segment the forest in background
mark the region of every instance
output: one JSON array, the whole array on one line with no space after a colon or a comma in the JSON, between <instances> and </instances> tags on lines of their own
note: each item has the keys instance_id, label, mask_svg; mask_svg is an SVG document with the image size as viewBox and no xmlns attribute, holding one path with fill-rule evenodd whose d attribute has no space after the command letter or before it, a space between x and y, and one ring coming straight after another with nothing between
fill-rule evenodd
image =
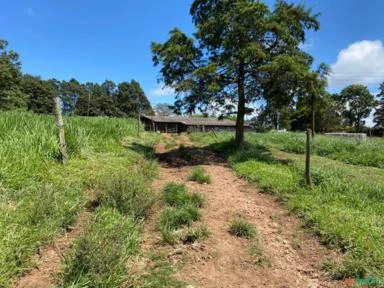
<instances>
[{"instance_id":1,"label":"forest in background","mask_svg":"<svg viewBox=\"0 0 384 288\"><path fill-rule=\"evenodd\" d=\"M151 114L152 110L151 105L140 85L137 81L133 80L129 82L114 83L112 80L106 80L101 84L91 82L81 83L77 80L73 78L68 81L61 81L54 79L45 80L40 77L22 73L20 57L17 52L7 49L8 41L0 39L0 110L4 111L17 109L26 110L41 114L52 114L54 110L54 97L59 96L62 102L62 110L65 115L96 116L125 117L133 117L137 115L139 111L142 113Z\"/></svg>"}]
</instances>

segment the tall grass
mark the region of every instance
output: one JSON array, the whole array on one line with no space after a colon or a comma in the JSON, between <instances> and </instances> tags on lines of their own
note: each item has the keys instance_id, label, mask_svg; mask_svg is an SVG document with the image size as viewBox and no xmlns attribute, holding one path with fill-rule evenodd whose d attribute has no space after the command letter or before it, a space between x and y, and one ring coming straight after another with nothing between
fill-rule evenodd
<instances>
[{"instance_id":1,"label":"tall grass","mask_svg":"<svg viewBox=\"0 0 384 288\"><path fill-rule=\"evenodd\" d=\"M70 159L68 165L64 166L60 165L57 160L58 154L55 123L53 116L38 115L22 112L1 112L0 117L0 250L0 286L9 286L13 278L32 267L31 256L35 254L39 247L51 239L73 222L78 212L85 203L85 193L87 189L94 190L101 179L107 179L116 174L129 178L132 172L132 165L140 165L148 175L154 175L155 166L146 160L142 153L123 145L127 137L136 138L137 129L136 122L131 119L121 119L70 117L65 118L65 129ZM156 141L155 136L145 134L145 138L139 139L144 147L148 141Z\"/></svg>"},{"instance_id":2,"label":"tall grass","mask_svg":"<svg viewBox=\"0 0 384 288\"><path fill-rule=\"evenodd\" d=\"M241 176L257 184L263 191L279 195L286 203L288 207L302 217L307 227L320 236L322 240L329 245L341 248L345 255L340 262L329 261L325 267L336 278L372 276L384 278L384 249L382 243L384 232L384 171L380 169L346 164L344 158L337 161L318 156L313 157L312 172L314 187L310 190L306 188L304 177L304 156L293 153L282 152L286 150L299 152L305 143L291 140L302 137L298 134L284 133L251 134L247 136L248 143L243 149L235 149L230 134L219 134L219 141L209 135L194 135L194 139L203 145L207 145L226 156L233 169ZM333 141L340 141L347 148L346 140L339 140L317 137L316 141L317 145L323 141L330 141L329 147L334 146ZM367 144L360 144L371 148L369 141ZM352 149L351 156L358 152ZM380 163L380 155L377 160L375 163ZM293 147L296 142L295 148L287 149L287 147ZM317 151L324 149L319 146ZM380 140L376 143L380 147Z\"/></svg>"},{"instance_id":3,"label":"tall grass","mask_svg":"<svg viewBox=\"0 0 384 288\"><path fill-rule=\"evenodd\" d=\"M80 238L76 242L71 255L66 259L67 264L63 273L61 287L121 287L125 279L122 275L126 275L126 263L129 258L138 252L140 241L140 226L130 217L125 217L116 210L109 208L102 207L96 211L90 225Z\"/></svg>"}]
</instances>

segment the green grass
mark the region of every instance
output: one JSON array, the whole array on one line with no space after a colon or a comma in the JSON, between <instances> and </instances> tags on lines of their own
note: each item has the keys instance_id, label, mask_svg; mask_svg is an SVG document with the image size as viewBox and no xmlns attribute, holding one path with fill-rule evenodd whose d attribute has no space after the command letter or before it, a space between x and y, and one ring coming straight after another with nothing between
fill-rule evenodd
<instances>
[{"instance_id":1,"label":"green grass","mask_svg":"<svg viewBox=\"0 0 384 288\"><path fill-rule=\"evenodd\" d=\"M136 137L137 127L133 119L120 119L76 117L68 117L64 118L70 161L66 166L59 165L55 122L53 117L22 112L1 112L0 117L0 240L0 286L10 286L14 278L34 266L31 256L36 254L39 248L52 239L74 222L78 213L84 206L91 191L103 186L102 182L119 175L120 178L130 179L134 167L141 167L148 179L156 173L156 165L147 160L145 152L159 139L156 134L142 134L140 139ZM131 143L129 136L140 142L134 146L125 143Z\"/></svg>"},{"instance_id":2,"label":"green grass","mask_svg":"<svg viewBox=\"0 0 384 288\"><path fill-rule=\"evenodd\" d=\"M196 193L189 193L185 185L186 184L171 182L164 187L163 192L163 197L165 202L169 205L175 207L180 207L189 205L194 206L198 208L202 208L204 204L204 199L200 194Z\"/></svg>"},{"instance_id":3,"label":"green grass","mask_svg":"<svg viewBox=\"0 0 384 288\"><path fill-rule=\"evenodd\" d=\"M198 209L194 206L185 206L176 208L172 207L168 207L164 209L162 213L158 224L160 229L164 228L171 230L175 230L181 228L185 226L191 226L193 222L194 222L200 219L201 215Z\"/></svg>"},{"instance_id":4,"label":"green grass","mask_svg":"<svg viewBox=\"0 0 384 288\"><path fill-rule=\"evenodd\" d=\"M122 287L126 273L126 263L130 257L134 256L139 251L140 237L140 227L132 217L128 216L124 216L117 211L107 207L102 207L96 211L90 225L83 234L76 241L71 253L65 262L65 267L61 276L62 282L59 287Z\"/></svg>"},{"instance_id":5,"label":"green grass","mask_svg":"<svg viewBox=\"0 0 384 288\"><path fill-rule=\"evenodd\" d=\"M136 219L145 219L155 201L155 195L150 186L150 180L153 178L149 178L137 171L133 171L129 177L120 174L112 175L106 179L102 179L96 186L95 196L97 204L108 206L115 208L121 213L132 217ZM138 169L144 169L149 168L140 166Z\"/></svg>"},{"instance_id":6,"label":"green grass","mask_svg":"<svg viewBox=\"0 0 384 288\"><path fill-rule=\"evenodd\" d=\"M315 138L313 144L313 152L318 155L332 159L341 161L348 164L377 167L384 168L384 153L381 152L384 150L384 139L375 137L368 138L366 142L356 139L326 136L318 134ZM266 133L249 133L247 136L248 141L252 143L257 143L268 147L272 147L287 152L299 154L304 154L305 150L305 133L296 132L298 133L288 132L284 133L273 131ZM202 144L210 144L216 140L214 135L209 134L205 135L197 133L191 136ZM230 139L231 133L220 133L218 140L223 139Z\"/></svg>"},{"instance_id":7,"label":"green grass","mask_svg":"<svg viewBox=\"0 0 384 288\"><path fill-rule=\"evenodd\" d=\"M241 149L234 148L230 133L219 133L217 139L210 135L195 134L191 137L203 146L207 145L226 156L230 164L239 175L258 185L263 191L277 195L286 202L286 206L302 218L307 228L320 237L324 243L332 247L339 247L344 253L344 257L340 262L329 261L325 267L336 278L371 276L384 279L384 247L382 243L384 232L384 170L378 168L347 164L344 158L337 160L329 159L339 157L324 157L313 155L312 160L312 176L314 184L313 189L306 189L304 175L304 155L296 154L304 143L296 141L296 153L286 153L286 148L295 144L287 144L299 134L283 133L272 133L262 134L250 133L246 135L247 144ZM322 138L318 136L316 141L335 141L334 139ZM381 152L372 163L380 163ZM356 150L351 150L350 158L356 156ZM362 155L369 153L369 146L367 151L362 151ZM373 140L380 147L380 140ZM272 142L271 137L277 137ZM369 141L366 145L371 145Z\"/></svg>"},{"instance_id":8,"label":"green grass","mask_svg":"<svg viewBox=\"0 0 384 288\"><path fill-rule=\"evenodd\" d=\"M188 177L188 180L197 182L200 184L209 184L211 183L211 179L209 175L208 175L203 167L199 166L193 168L192 169Z\"/></svg>"},{"instance_id":9,"label":"green grass","mask_svg":"<svg viewBox=\"0 0 384 288\"><path fill-rule=\"evenodd\" d=\"M244 219L240 218L235 218L237 219L232 220L230 224L228 232L232 235L239 237L247 238L251 239L255 237L256 235L256 231L252 224L251 224Z\"/></svg>"},{"instance_id":10,"label":"green grass","mask_svg":"<svg viewBox=\"0 0 384 288\"><path fill-rule=\"evenodd\" d=\"M166 206L162 211L157 224L157 228L161 234L163 242L173 245L175 244L185 236L182 229L186 227L191 227L194 222L199 220L201 216L199 209L204 206L204 200L200 194L188 192L184 184L170 182L163 188L163 198Z\"/></svg>"},{"instance_id":11,"label":"green grass","mask_svg":"<svg viewBox=\"0 0 384 288\"><path fill-rule=\"evenodd\" d=\"M178 147L178 145L175 140L173 140L169 142L165 145L165 149L169 150L170 149L177 147Z\"/></svg>"}]
</instances>

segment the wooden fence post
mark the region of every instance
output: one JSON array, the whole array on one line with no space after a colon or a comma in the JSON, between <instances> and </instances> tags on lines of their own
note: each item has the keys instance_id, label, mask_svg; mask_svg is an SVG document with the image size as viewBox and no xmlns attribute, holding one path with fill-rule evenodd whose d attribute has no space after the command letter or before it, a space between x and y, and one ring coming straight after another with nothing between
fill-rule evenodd
<instances>
[{"instance_id":1,"label":"wooden fence post","mask_svg":"<svg viewBox=\"0 0 384 288\"><path fill-rule=\"evenodd\" d=\"M311 129L307 129L306 136L306 153L305 170L306 184L310 187L312 186L311 173L310 169L311 159L311 139L312 133Z\"/></svg>"},{"instance_id":2,"label":"wooden fence post","mask_svg":"<svg viewBox=\"0 0 384 288\"><path fill-rule=\"evenodd\" d=\"M55 114L56 124L58 132L59 143L59 147L61 155L61 162L66 165L68 157L67 152L67 146L65 141L64 124L62 116L60 101L60 97L58 96L56 97L55 98Z\"/></svg>"}]
</instances>

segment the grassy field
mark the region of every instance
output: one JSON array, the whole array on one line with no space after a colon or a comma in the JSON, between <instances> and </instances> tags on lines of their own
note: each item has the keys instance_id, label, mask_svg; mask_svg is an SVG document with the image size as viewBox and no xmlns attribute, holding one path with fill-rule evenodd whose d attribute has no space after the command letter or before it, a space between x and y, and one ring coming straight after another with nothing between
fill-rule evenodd
<instances>
[{"instance_id":1,"label":"grassy field","mask_svg":"<svg viewBox=\"0 0 384 288\"><path fill-rule=\"evenodd\" d=\"M305 225L321 238L328 245L340 248L344 256L339 260L330 259L323 267L336 278L371 276L384 278L384 248L382 244L384 235L384 170L376 167L383 167L383 153L384 141L380 139L369 139L367 143L358 144L346 139L332 139L321 136L316 137L314 150L312 175L315 186L311 189L306 188L304 177L304 144L304 134L296 133L270 133L262 134L250 133L246 135L247 145L242 149L235 149L233 145L232 133L219 133L217 138L212 134L194 134L190 137L201 146L208 146L226 156L230 164L239 175L258 185L263 191L277 195L283 200L290 209L303 218Z\"/></svg>"},{"instance_id":2,"label":"grassy field","mask_svg":"<svg viewBox=\"0 0 384 288\"><path fill-rule=\"evenodd\" d=\"M141 223L152 203L151 192L149 186L151 179L156 175L157 165L146 157L151 152L148 148L160 139L158 135L142 133L141 138L137 138L137 130L136 121L129 119L117 119L74 117L64 118L70 159L68 165L62 166L57 162L58 152L54 118L50 116L40 116L22 112L1 112L0 117L0 239L0 286L9 287L14 278L34 266L30 256L37 254L38 249L57 235L74 222L78 214L91 199L96 197L99 207L95 212L88 229L75 246L74 253L68 261L62 279L63 286L70 286L74 283L85 281L106 287L116 287L116 281L120 280L121 263L136 250ZM104 274L93 273L98 265L96 258L103 259L94 251L81 249L85 242L96 249L106 247L106 253L119 251L119 258L109 266L115 269L114 277ZM118 231L122 227L129 227L132 231L128 233L122 233L114 245L109 245L116 239L111 235L95 241L102 231ZM132 173L136 173L132 184L125 181L132 178ZM86 267L89 274L83 274ZM79 249L84 253L76 254ZM112 186L119 189L107 189ZM88 251L91 255L85 255Z\"/></svg>"}]
</instances>

